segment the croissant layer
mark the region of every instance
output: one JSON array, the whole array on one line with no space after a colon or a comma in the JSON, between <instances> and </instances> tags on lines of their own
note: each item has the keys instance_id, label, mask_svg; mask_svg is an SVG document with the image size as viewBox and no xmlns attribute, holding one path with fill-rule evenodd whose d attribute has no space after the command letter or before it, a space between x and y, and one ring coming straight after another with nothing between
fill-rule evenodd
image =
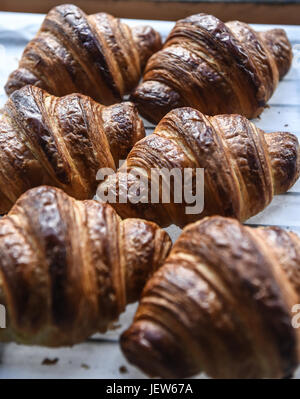
<instances>
[{"instance_id":1,"label":"croissant layer","mask_svg":"<svg viewBox=\"0 0 300 399\"><path fill-rule=\"evenodd\" d=\"M60 187L69 194L79 199L87 199L95 195L97 184L96 177L98 169L108 167L114 170L118 167L118 161L126 157L133 144L144 136L144 126L133 103L127 102L106 107L95 102L90 98L80 94L73 94L59 98L51 95L41 89L34 86L27 86L12 93L0 117L0 214L7 212L20 195L30 188L44 184Z\"/></svg>"},{"instance_id":2,"label":"croissant layer","mask_svg":"<svg viewBox=\"0 0 300 399\"><path fill-rule=\"evenodd\" d=\"M9 213L0 220L0 303L4 305L7 311L7 328L0 330L0 341L13 341L25 344L52 346L71 345L81 341L98 331L105 332L124 310L126 305L137 300L147 279L163 262L169 250L171 243L168 235L155 224L138 219L128 219L124 222L109 205L99 203L93 200L79 201L72 198L59 189L43 186L28 191L20 198Z\"/></svg>"},{"instance_id":3,"label":"croissant layer","mask_svg":"<svg viewBox=\"0 0 300 399\"><path fill-rule=\"evenodd\" d=\"M132 325L123 334L121 338L122 350L129 361L139 367L148 374L168 378L189 377L202 371L215 378L280 378L290 376L298 365L299 355L299 332L292 327L292 306L299 303L300 239L296 234L274 227L252 229L242 225L234 219L214 216L187 226L173 247L165 263L153 276L146 285Z\"/></svg>"},{"instance_id":4,"label":"croissant layer","mask_svg":"<svg viewBox=\"0 0 300 399\"><path fill-rule=\"evenodd\" d=\"M116 18L106 13L100 13L87 16L84 12L74 5L67 4L55 7L48 13L38 33L29 43L25 49L17 69L11 73L6 84L5 88L8 95L28 84L35 85L44 89L54 95L61 96L76 92L83 93L104 104L109 105L119 101L137 85L142 71L148 58L161 47L161 40L159 34L149 26L143 26L131 28Z\"/></svg>"},{"instance_id":5,"label":"croissant layer","mask_svg":"<svg viewBox=\"0 0 300 399\"><path fill-rule=\"evenodd\" d=\"M132 99L138 106L140 113L146 118L153 122L157 122L167 113L176 107L191 106L208 115L238 113L250 118L258 116L263 110L267 102L272 95L279 81L289 70L292 58L292 52L290 44L284 30L280 29L274 29L264 32L257 32L247 24L237 21L224 23L214 16L203 14L197 14L178 21L169 35L162 49L153 55L147 63L144 74L143 81L132 94Z\"/></svg>"},{"instance_id":6,"label":"croissant layer","mask_svg":"<svg viewBox=\"0 0 300 399\"><path fill-rule=\"evenodd\" d=\"M236 218L243 221L263 210L270 202L274 195L286 192L298 179L300 168L299 144L295 135L285 132L265 133L244 117L240 115L218 115L213 117L207 116L192 108L179 108L168 113L160 122L153 133L136 143L130 152L126 161L115 175L109 176L99 187L99 192L105 189L115 195L116 201L112 205L122 217L140 217L154 221L165 227L173 223L182 226L195 221L202 217L217 214ZM141 200L134 202L130 195L135 192L140 180L140 170L148 177L149 186L153 184L152 170L171 172L177 169L181 174L181 180L161 179L157 183L160 193L167 191L170 195L170 201L163 201L162 194L157 203L153 203L149 194L146 202ZM186 192L194 190L196 183L196 171L203 169L204 185L194 194L197 198L204 194L204 209L196 209L188 213L187 206L194 206L191 199L185 197ZM193 172L192 183L189 189L184 176L188 168ZM177 202L174 197L174 192L181 189L186 191ZM124 189L124 182L127 183L125 201L120 199Z\"/></svg>"}]
</instances>

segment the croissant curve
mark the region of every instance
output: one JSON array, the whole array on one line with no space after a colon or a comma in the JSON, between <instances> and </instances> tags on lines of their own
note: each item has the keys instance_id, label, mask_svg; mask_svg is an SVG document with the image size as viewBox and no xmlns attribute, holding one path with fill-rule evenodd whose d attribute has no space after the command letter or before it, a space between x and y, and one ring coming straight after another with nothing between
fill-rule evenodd
<instances>
[{"instance_id":1,"label":"croissant curve","mask_svg":"<svg viewBox=\"0 0 300 399\"><path fill-rule=\"evenodd\" d=\"M149 26L140 26L131 28L116 18L106 13L100 13L87 16L84 12L74 5L64 4L53 8L47 15L38 33L28 44L25 49L17 69L11 73L5 87L7 95L28 84L35 85L44 89L55 96L62 96L76 92L85 94L106 105L110 105L120 101L123 96L131 91L137 84L145 64L150 55L161 47L160 35Z\"/></svg>"},{"instance_id":2,"label":"croissant curve","mask_svg":"<svg viewBox=\"0 0 300 399\"><path fill-rule=\"evenodd\" d=\"M273 195L286 192L298 179L300 171L300 152L298 140L293 134L286 132L265 133L244 117L240 115L227 115L207 116L192 108L178 108L168 113L160 122L153 133L136 143L130 152L126 161L116 174L109 176L100 186L101 191L105 188L115 195L117 200L112 205L122 217L139 217L154 221L163 226L174 224L183 226L202 217L216 214L236 218L243 221L263 210L271 202ZM190 167L195 173L197 168L204 168L204 209L202 213L186 214L187 204L184 199L176 204L173 196L167 204L160 199L160 203L132 203L128 194L138 182L136 175L139 168L145 170L151 184L151 170L165 168L169 171L177 167L181 172ZM125 180L128 185L126 202L118 200ZM173 180L169 180L164 187L171 193L175 192ZM161 193L163 189L161 179L159 185Z\"/></svg>"},{"instance_id":3,"label":"croissant curve","mask_svg":"<svg viewBox=\"0 0 300 399\"><path fill-rule=\"evenodd\" d=\"M155 123L171 110L178 107L189 106L195 108L208 115L239 113L251 119L258 116L263 110L267 102L272 95L279 81L289 70L292 59L292 52L290 44L284 30L280 29L274 29L264 32L257 32L247 24L237 21L224 23L212 15L197 14L178 21L168 37L162 49L153 55L149 60L146 66L142 82L133 93L131 98L137 105L141 114L147 119Z\"/></svg>"},{"instance_id":4,"label":"croissant curve","mask_svg":"<svg viewBox=\"0 0 300 399\"><path fill-rule=\"evenodd\" d=\"M58 98L35 86L26 86L12 94L8 100L0 117L0 214L7 212L22 193L33 187L44 184L60 187L69 194L79 199L87 199L95 195L97 185L96 176L98 169L104 167L117 169L119 159L125 159L133 144L144 136L144 126L133 103L127 102L105 107L95 102L90 98L80 94L73 94Z\"/></svg>"},{"instance_id":5,"label":"croissant curve","mask_svg":"<svg viewBox=\"0 0 300 399\"><path fill-rule=\"evenodd\" d=\"M23 194L8 214L0 220L0 303L5 306L7 313L7 328L0 330L0 340L39 345L52 346L71 345L81 341L98 331L105 332L124 310L126 305L137 300L146 280L152 272L162 264L170 248L171 242L168 235L154 223L136 219L122 220L108 204L101 204L93 200L79 201L72 198L57 188L43 186L29 190Z\"/></svg>"},{"instance_id":6,"label":"croissant curve","mask_svg":"<svg viewBox=\"0 0 300 399\"><path fill-rule=\"evenodd\" d=\"M217 216L206 218L186 227L174 245L165 263L146 284L133 323L121 338L122 349L128 360L150 375L168 378L188 377L203 371L215 378L279 378L291 376L299 362L300 332L292 326L292 306L299 303L300 249L300 239L296 234L277 227L253 228L241 225L237 220Z\"/></svg>"}]
</instances>

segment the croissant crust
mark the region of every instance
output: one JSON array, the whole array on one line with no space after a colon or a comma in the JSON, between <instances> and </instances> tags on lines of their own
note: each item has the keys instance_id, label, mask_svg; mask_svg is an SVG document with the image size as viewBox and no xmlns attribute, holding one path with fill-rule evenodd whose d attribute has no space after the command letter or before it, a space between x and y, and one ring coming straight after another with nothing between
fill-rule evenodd
<instances>
[{"instance_id":1,"label":"croissant crust","mask_svg":"<svg viewBox=\"0 0 300 399\"><path fill-rule=\"evenodd\" d=\"M187 226L173 247L165 263L146 284L133 324L121 337L122 350L130 362L141 368L147 374L169 378L188 377L203 371L215 378L279 378L291 376L299 362L299 331L292 327L292 306L299 303L300 249L300 238L295 234L276 227L260 228L255 229L241 225L237 220L215 216Z\"/></svg>"},{"instance_id":2,"label":"croissant crust","mask_svg":"<svg viewBox=\"0 0 300 399\"><path fill-rule=\"evenodd\" d=\"M203 14L197 14L178 21L168 37L162 49L153 55L149 60L146 66L142 82L133 93L131 98L138 106L140 113L146 118L155 123L159 121L165 114L177 107L189 106L195 108L208 115L239 113L249 118L257 117L263 110L267 102L272 95L279 81L288 71L291 65L292 49L284 30L280 29L274 29L264 32L257 32L247 24L237 21L224 23L214 16Z\"/></svg>"},{"instance_id":3,"label":"croissant crust","mask_svg":"<svg viewBox=\"0 0 300 399\"><path fill-rule=\"evenodd\" d=\"M100 185L99 192L105 189L115 195L117 201L112 205L122 217L140 217L154 221L165 227L174 223L181 227L202 217L217 214L236 218L243 221L263 210L270 202L274 195L286 192L298 179L300 170L299 144L295 135L285 132L265 133L244 117L240 115L227 115L207 116L192 108L179 108L168 113L160 122L153 133L136 143L130 152L126 161L115 175L110 176ZM161 194L158 203L140 201L135 204L131 199L131 194L136 192L135 186L139 184L139 170L149 177L149 193L151 189L151 169L163 171L164 167L168 172L177 168L181 173L182 178L175 187L173 179L160 180L158 184L160 193L164 191L170 192L170 202L164 202ZM193 194L199 197L204 190L204 207L203 212L196 210L190 215L185 209L190 205L183 194L180 201L175 202L174 197L175 188L181 187L186 190L190 190L183 179L184 173L189 167L193 172L193 191L196 184L196 169L204 169L204 188ZM120 201L120 194L123 188L123 182L127 182L126 201Z\"/></svg>"},{"instance_id":4,"label":"croissant crust","mask_svg":"<svg viewBox=\"0 0 300 399\"><path fill-rule=\"evenodd\" d=\"M79 92L90 96L95 100L107 105L120 101L122 97L132 91L139 81L141 73L148 58L161 47L160 35L149 26L143 26L131 28L116 18L106 13L100 13L87 16L84 12L74 5L67 4L55 7L48 13L38 33L28 44L25 49L17 69L11 73L5 87L7 95L28 84L34 85L44 89L54 95L59 96Z\"/></svg>"},{"instance_id":5,"label":"croissant crust","mask_svg":"<svg viewBox=\"0 0 300 399\"><path fill-rule=\"evenodd\" d=\"M39 88L32 86L26 86L12 94L5 106L0 118L0 214L7 212L20 195L30 188L44 184L60 187L69 194L79 199L88 199L95 195L97 184L96 177L98 169L106 167L117 169L119 160L125 159L133 144L144 136L144 126L133 103L127 102L106 107L95 102L90 98L80 94L73 94L58 98L51 95Z\"/></svg>"},{"instance_id":6,"label":"croissant crust","mask_svg":"<svg viewBox=\"0 0 300 399\"><path fill-rule=\"evenodd\" d=\"M7 328L0 330L0 340L28 344L52 346L71 345L81 341L98 331L105 332L125 309L126 304L136 301L149 275L161 265L169 250L171 242L167 234L155 224L138 219L128 219L123 221L108 204L100 204L94 200L78 201L70 197L59 189L43 186L28 191L20 198L9 213L0 220L0 303L5 305L7 312Z\"/></svg>"}]
</instances>

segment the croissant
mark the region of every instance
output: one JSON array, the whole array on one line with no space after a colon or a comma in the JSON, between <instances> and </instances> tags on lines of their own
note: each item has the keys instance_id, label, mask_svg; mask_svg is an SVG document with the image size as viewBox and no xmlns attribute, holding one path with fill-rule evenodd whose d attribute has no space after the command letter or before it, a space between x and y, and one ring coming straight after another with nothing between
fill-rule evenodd
<instances>
[{"instance_id":1,"label":"croissant","mask_svg":"<svg viewBox=\"0 0 300 399\"><path fill-rule=\"evenodd\" d=\"M87 16L84 12L74 5L67 4L54 7L48 14L35 38L26 46L18 67L9 77L5 89L8 95L27 84L35 85L44 89L54 95L59 96L79 92L90 96L95 100L107 105L118 102L137 85L146 62L153 52L161 48L161 37L155 30L148 26L129 27L118 19L106 13L100 13Z\"/></svg>"},{"instance_id":2,"label":"croissant","mask_svg":"<svg viewBox=\"0 0 300 399\"><path fill-rule=\"evenodd\" d=\"M154 221L165 227L173 223L179 226L183 226L202 217L216 214L234 217L243 221L263 210L270 202L274 194L285 193L298 179L300 171L300 152L298 140L295 135L285 132L265 133L241 115L220 115L212 117L204 115L198 111L191 108L179 108L168 113L157 126L153 134L146 137L135 144L129 154L126 161L116 174L109 176L99 186L97 192L99 199L103 200L101 192L110 191L117 200L112 205L122 217L139 217ZM197 168L204 168L204 208L202 213L186 214L187 204L184 195L181 202L176 203L172 194L169 202L163 202L161 197L159 203L151 203L151 200L137 203L132 201L131 194L139 183L138 178L139 170L143 170L151 185L152 169L163 170L164 167L168 172L178 168L184 177L184 171L189 168L195 172ZM178 181L164 179L159 181L160 193L164 189L173 194ZM125 200L120 201L120 193L125 193Z\"/></svg>"},{"instance_id":3,"label":"croissant","mask_svg":"<svg viewBox=\"0 0 300 399\"><path fill-rule=\"evenodd\" d=\"M141 114L150 121L157 122L167 113L174 108L188 106L195 108L208 115L238 113L250 118L258 116L263 110L267 102L272 95L279 81L288 71L291 65L292 57L291 46L284 30L280 29L274 29L264 32L257 32L247 24L237 21L223 23L214 16L203 14L197 14L178 21L166 40L162 50L154 54L147 63L144 74L143 81L132 94L132 100L136 103Z\"/></svg>"},{"instance_id":4,"label":"croissant","mask_svg":"<svg viewBox=\"0 0 300 399\"><path fill-rule=\"evenodd\" d=\"M79 342L98 331L105 332L124 309L127 304L137 300L146 280L163 262L170 248L171 242L168 234L153 223L137 219L128 219L123 222L110 205L91 200L78 201L70 197L59 189L43 186L28 191L18 200L10 212L0 220L0 303L6 307L8 322L7 328L0 330L0 341L14 341L25 344L52 346L71 345Z\"/></svg>"},{"instance_id":5,"label":"croissant","mask_svg":"<svg viewBox=\"0 0 300 399\"><path fill-rule=\"evenodd\" d=\"M241 225L237 220L217 216L213 216L187 226L173 247L165 263L146 284L133 323L121 338L122 349L128 360L150 375L168 378L188 377L200 372L205 372L212 377L221 378L277 378L290 376L297 366L300 350L299 331L292 327L292 306L299 303L300 287L300 240L297 235L277 227L259 228L255 229Z\"/></svg>"},{"instance_id":6,"label":"croissant","mask_svg":"<svg viewBox=\"0 0 300 399\"><path fill-rule=\"evenodd\" d=\"M135 142L144 136L144 127L135 107L132 103L128 102L106 107L95 102L90 98L77 93L60 98L50 95L41 89L33 86L26 86L12 94L5 106L0 118L0 214L7 212L20 195L30 188L43 184L53 185L62 188L69 194L79 199L87 199L95 195L97 186L96 175L99 168L104 167L116 168L119 159L124 159Z\"/></svg>"}]
</instances>

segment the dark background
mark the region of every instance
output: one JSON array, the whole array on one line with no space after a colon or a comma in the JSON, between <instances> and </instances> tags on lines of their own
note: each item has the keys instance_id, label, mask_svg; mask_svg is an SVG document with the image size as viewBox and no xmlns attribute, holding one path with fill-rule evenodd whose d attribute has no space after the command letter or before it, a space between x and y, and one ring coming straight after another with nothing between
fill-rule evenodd
<instances>
[{"instance_id":1,"label":"dark background","mask_svg":"<svg viewBox=\"0 0 300 399\"><path fill-rule=\"evenodd\" d=\"M56 5L64 3L72 3L77 5L87 13L93 13L104 11L119 17L149 19L174 20L196 13L202 12L212 14L224 21L238 19L246 22L259 23L288 24L300 25L300 0L190 0L82 0L0 0L0 11L12 11L23 12L46 13L51 8Z\"/></svg>"}]
</instances>

